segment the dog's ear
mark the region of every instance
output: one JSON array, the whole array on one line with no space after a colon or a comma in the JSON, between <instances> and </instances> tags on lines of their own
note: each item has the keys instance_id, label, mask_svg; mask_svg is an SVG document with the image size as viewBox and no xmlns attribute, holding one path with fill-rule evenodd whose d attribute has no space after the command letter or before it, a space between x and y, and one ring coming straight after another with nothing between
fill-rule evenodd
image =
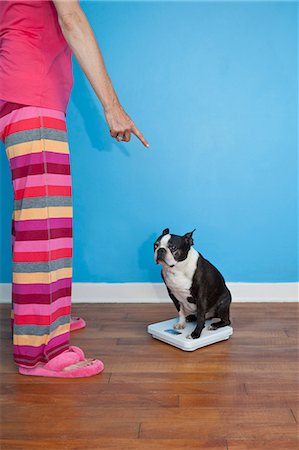
<instances>
[{"instance_id":1,"label":"dog's ear","mask_svg":"<svg viewBox=\"0 0 299 450\"><path fill-rule=\"evenodd\" d=\"M183 237L184 237L186 242L191 246L194 244L193 238L192 234L193 236L193 234L196 229L195 229L191 232L186 233Z\"/></svg>"},{"instance_id":2,"label":"dog's ear","mask_svg":"<svg viewBox=\"0 0 299 450\"><path fill-rule=\"evenodd\" d=\"M169 228L167 228L163 230L162 234L163 236L169 234Z\"/></svg>"}]
</instances>

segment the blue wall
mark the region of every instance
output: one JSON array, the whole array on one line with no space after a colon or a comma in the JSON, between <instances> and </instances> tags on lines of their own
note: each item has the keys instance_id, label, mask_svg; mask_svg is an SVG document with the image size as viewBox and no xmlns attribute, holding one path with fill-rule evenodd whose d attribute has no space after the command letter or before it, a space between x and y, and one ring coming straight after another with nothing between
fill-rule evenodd
<instances>
[{"instance_id":1,"label":"blue wall","mask_svg":"<svg viewBox=\"0 0 299 450\"><path fill-rule=\"evenodd\" d=\"M153 263L152 243L166 225L178 235L194 229L195 246L222 271L227 281L268 282L288 282L297 280L297 47L297 4L284 2L252 3L244 2L220 3L80 2L93 27L103 52L108 70L124 107L151 143L150 149L146 149L134 138L130 144L120 144L111 139L99 104L87 81L74 60L75 84L68 111L68 121L73 180L74 208L74 282L133 282L160 281L160 268ZM12 195L6 155L1 153L1 281L10 282L10 249L9 234Z\"/></svg>"}]
</instances>

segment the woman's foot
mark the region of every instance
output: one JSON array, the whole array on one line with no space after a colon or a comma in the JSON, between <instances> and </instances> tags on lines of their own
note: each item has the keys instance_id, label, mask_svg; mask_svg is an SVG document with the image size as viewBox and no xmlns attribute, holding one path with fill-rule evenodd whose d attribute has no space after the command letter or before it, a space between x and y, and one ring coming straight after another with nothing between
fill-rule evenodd
<instances>
[{"instance_id":1,"label":"woman's foot","mask_svg":"<svg viewBox=\"0 0 299 450\"><path fill-rule=\"evenodd\" d=\"M86 322L82 318L74 316L71 316L70 323L70 331L78 330L83 328L86 327Z\"/></svg>"},{"instance_id":2,"label":"woman's foot","mask_svg":"<svg viewBox=\"0 0 299 450\"><path fill-rule=\"evenodd\" d=\"M48 363L37 366L33 368L30 368L19 366L19 373L23 375L52 377L65 378L72 378L87 377L99 374L104 369L104 365L102 361L96 359L86 358L82 350L78 347L74 346L70 346L69 349L63 352L49 361Z\"/></svg>"}]
</instances>

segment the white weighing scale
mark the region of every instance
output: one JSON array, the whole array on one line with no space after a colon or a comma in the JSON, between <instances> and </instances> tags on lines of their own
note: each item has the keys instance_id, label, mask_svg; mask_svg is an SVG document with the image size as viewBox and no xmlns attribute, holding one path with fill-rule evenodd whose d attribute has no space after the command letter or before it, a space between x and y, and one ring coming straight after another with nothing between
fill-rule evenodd
<instances>
[{"instance_id":1,"label":"white weighing scale","mask_svg":"<svg viewBox=\"0 0 299 450\"><path fill-rule=\"evenodd\" d=\"M233 329L231 326L227 326L214 330L207 330L210 324L218 321L218 319L206 320L205 323L205 327L202 331L201 336L197 339L190 339L185 336L189 335L193 331L196 325L196 322L187 322L186 327L182 330L176 330L172 327L179 320L176 318L149 325L147 328L148 333L152 335L152 337L179 348L185 351L193 351L197 349L223 340L227 340L233 333Z\"/></svg>"}]
</instances>

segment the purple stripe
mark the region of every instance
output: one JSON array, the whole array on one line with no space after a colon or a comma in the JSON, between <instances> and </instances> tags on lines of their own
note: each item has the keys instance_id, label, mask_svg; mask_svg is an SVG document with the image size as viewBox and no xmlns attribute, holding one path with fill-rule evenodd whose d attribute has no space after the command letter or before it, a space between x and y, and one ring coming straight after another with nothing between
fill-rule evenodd
<instances>
[{"instance_id":1,"label":"purple stripe","mask_svg":"<svg viewBox=\"0 0 299 450\"><path fill-rule=\"evenodd\" d=\"M18 357L18 359L22 358L23 360L28 359L35 359L40 355L51 353L55 347L60 346L69 341L70 337L70 332L66 332L62 334L51 339L47 345L43 344L43 345L36 347L25 345L14 345L14 356Z\"/></svg>"},{"instance_id":2,"label":"purple stripe","mask_svg":"<svg viewBox=\"0 0 299 450\"><path fill-rule=\"evenodd\" d=\"M72 218L51 218L49 219L26 220L22 221L14 221L14 225L16 230L18 231L39 230L43 230L48 229L48 221L49 223L49 227L52 228L71 228L72 226Z\"/></svg>"},{"instance_id":3,"label":"purple stripe","mask_svg":"<svg viewBox=\"0 0 299 450\"><path fill-rule=\"evenodd\" d=\"M10 165L12 170L16 168L36 164L44 163L44 154L46 157L46 161L53 163L66 165L70 163L70 159L69 154L64 154L45 151L46 152L42 152L36 153L32 153L20 156L15 157L10 159Z\"/></svg>"},{"instance_id":4,"label":"purple stripe","mask_svg":"<svg viewBox=\"0 0 299 450\"><path fill-rule=\"evenodd\" d=\"M64 278L53 282L49 284L21 284L13 283L13 292L16 294L24 294L22 295L31 294L36 294L38 293L43 294L47 294L49 291L49 287L51 286L52 291L60 289L66 287L70 287L72 282L72 278Z\"/></svg>"},{"instance_id":5,"label":"purple stripe","mask_svg":"<svg viewBox=\"0 0 299 450\"><path fill-rule=\"evenodd\" d=\"M70 282L70 286L65 288L59 289L51 293L43 294L29 294L31 295L16 294L12 290L12 299L14 304L20 304L24 305L28 304L32 305L33 304L42 304L47 305L56 301L63 297L71 296L72 290L72 286Z\"/></svg>"},{"instance_id":6,"label":"purple stripe","mask_svg":"<svg viewBox=\"0 0 299 450\"><path fill-rule=\"evenodd\" d=\"M0 103L0 118L1 118L8 114L16 109L19 109L24 107L25 105L23 104L15 103L4 100L1 100Z\"/></svg>"}]
</instances>

